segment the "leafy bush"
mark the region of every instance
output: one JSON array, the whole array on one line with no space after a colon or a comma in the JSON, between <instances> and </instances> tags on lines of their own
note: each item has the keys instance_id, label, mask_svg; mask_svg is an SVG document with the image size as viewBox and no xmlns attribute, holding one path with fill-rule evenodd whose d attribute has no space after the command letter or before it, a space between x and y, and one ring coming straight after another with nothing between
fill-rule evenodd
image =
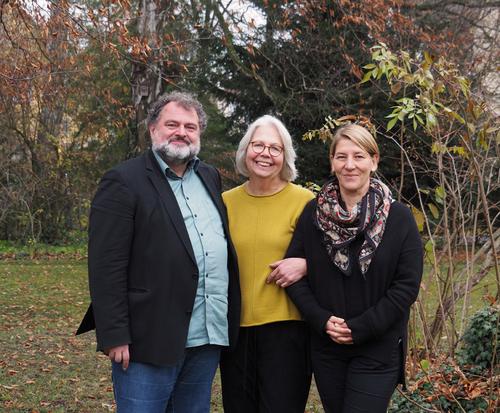
<instances>
[{"instance_id":1,"label":"leafy bush","mask_svg":"<svg viewBox=\"0 0 500 413\"><path fill-rule=\"evenodd\" d=\"M493 360L498 365L500 358L499 321L499 307L489 306L478 311L473 315L467 328L461 340L462 342L461 346L457 353L457 360L462 367L468 366L476 371L490 368Z\"/></svg>"},{"instance_id":2,"label":"leafy bush","mask_svg":"<svg viewBox=\"0 0 500 413\"><path fill-rule=\"evenodd\" d=\"M405 393L396 392L393 397L388 412L393 413L419 413L425 410L452 413L472 412L477 413L493 413L500 398L500 377L490 377L486 370L482 376L463 371L449 358L438 358L431 363L427 362L421 365L422 370L418 374L414 382L409 385Z\"/></svg>"},{"instance_id":3,"label":"leafy bush","mask_svg":"<svg viewBox=\"0 0 500 413\"><path fill-rule=\"evenodd\" d=\"M456 354L457 363L451 358L439 358L432 361L422 360L420 365L421 369L416 378L405 393L396 393L391 402L389 412L407 413L420 412L427 408L433 411L456 413L461 412L494 412L500 401L500 376L496 370L500 366L499 359L500 354L499 327L499 306L491 305L478 311L473 315L461 340L461 345ZM492 374L491 370L492 364L496 367Z\"/></svg>"}]
</instances>

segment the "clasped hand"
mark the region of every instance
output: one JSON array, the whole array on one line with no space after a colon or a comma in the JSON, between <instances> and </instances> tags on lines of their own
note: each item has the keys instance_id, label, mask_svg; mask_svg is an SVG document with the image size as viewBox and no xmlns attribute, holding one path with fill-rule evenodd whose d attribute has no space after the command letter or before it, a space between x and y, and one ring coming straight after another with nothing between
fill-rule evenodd
<instances>
[{"instance_id":1,"label":"clasped hand","mask_svg":"<svg viewBox=\"0 0 500 413\"><path fill-rule=\"evenodd\" d=\"M333 341L339 344L353 344L353 340L352 338L351 331L347 325L344 319L335 316L331 316L328 320L325 326L325 331Z\"/></svg>"}]
</instances>

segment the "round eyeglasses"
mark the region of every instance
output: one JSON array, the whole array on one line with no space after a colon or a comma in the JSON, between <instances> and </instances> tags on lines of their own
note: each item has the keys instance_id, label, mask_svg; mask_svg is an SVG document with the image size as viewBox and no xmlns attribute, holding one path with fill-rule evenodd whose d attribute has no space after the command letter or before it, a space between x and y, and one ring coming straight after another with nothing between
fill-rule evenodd
<instances>
[{"instance_id":1,"label":"round eyeglasses","mask_svg":"<svg viewBox=\"0 0 500 413\"><path fill-rule=\"evenodd\" d=\"M259 154L261 154L267 147L270 156L275 157L279 156L283 151L283 148L279 146L275 145L265 145L264 143L260 142L250 142L250 145L254 153Z\"/></svg>"}]
</instances>

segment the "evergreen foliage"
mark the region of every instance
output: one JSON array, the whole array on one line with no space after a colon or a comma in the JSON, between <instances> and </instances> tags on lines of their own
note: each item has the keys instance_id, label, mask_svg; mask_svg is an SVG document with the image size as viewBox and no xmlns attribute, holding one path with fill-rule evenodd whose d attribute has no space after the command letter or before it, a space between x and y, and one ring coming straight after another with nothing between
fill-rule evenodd
<instances>
[{"instance_id":1,"label":"evergreen foliage","mask_svg":"<svg viewBox=\"0 0 500 413\"><path fill-rule=\"evenodd\" d=\"M474 371L482 371L492 368L500 370L500 337L499 318L500 308L497 306L488 306L478 311L472 316L461 340L461 345L457 355L457 360L462 367L470 369Z\"/></svg>"}]
</instances>

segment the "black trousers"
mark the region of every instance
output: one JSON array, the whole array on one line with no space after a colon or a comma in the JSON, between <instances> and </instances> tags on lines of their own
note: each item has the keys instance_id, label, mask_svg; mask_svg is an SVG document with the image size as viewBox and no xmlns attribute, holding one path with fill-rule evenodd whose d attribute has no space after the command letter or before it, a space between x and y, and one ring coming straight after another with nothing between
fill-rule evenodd
<instances>
[{"instance_id":1,"label":"black trousers","mask_svg":"<svg viewBox=\"0 0 500 413\"><path fill-rule=\"evenodd\" d=\"M309 347L308 329L305 323L301 321L284 321L252 327L241 327L236 348L232 352L226 351L222 353L220 366L222 386L223 405L225 413L303 413L307 402L311 378L311 369Z\"/></svg>"},{"instance_id":2,"label":"black trousers","mask_svg":"<svg viewBox=\"0 0 500 413\"><path fill-rule=\"evenodd\" d=\"M400 350L398 345L392 352L390 362L386 364L364 356L340 357L333 355L328 351L312 350L312 356L313 372L322 403L326 413L385 413L392 395L400 378Z\"/></svg>"}]
</instances>

